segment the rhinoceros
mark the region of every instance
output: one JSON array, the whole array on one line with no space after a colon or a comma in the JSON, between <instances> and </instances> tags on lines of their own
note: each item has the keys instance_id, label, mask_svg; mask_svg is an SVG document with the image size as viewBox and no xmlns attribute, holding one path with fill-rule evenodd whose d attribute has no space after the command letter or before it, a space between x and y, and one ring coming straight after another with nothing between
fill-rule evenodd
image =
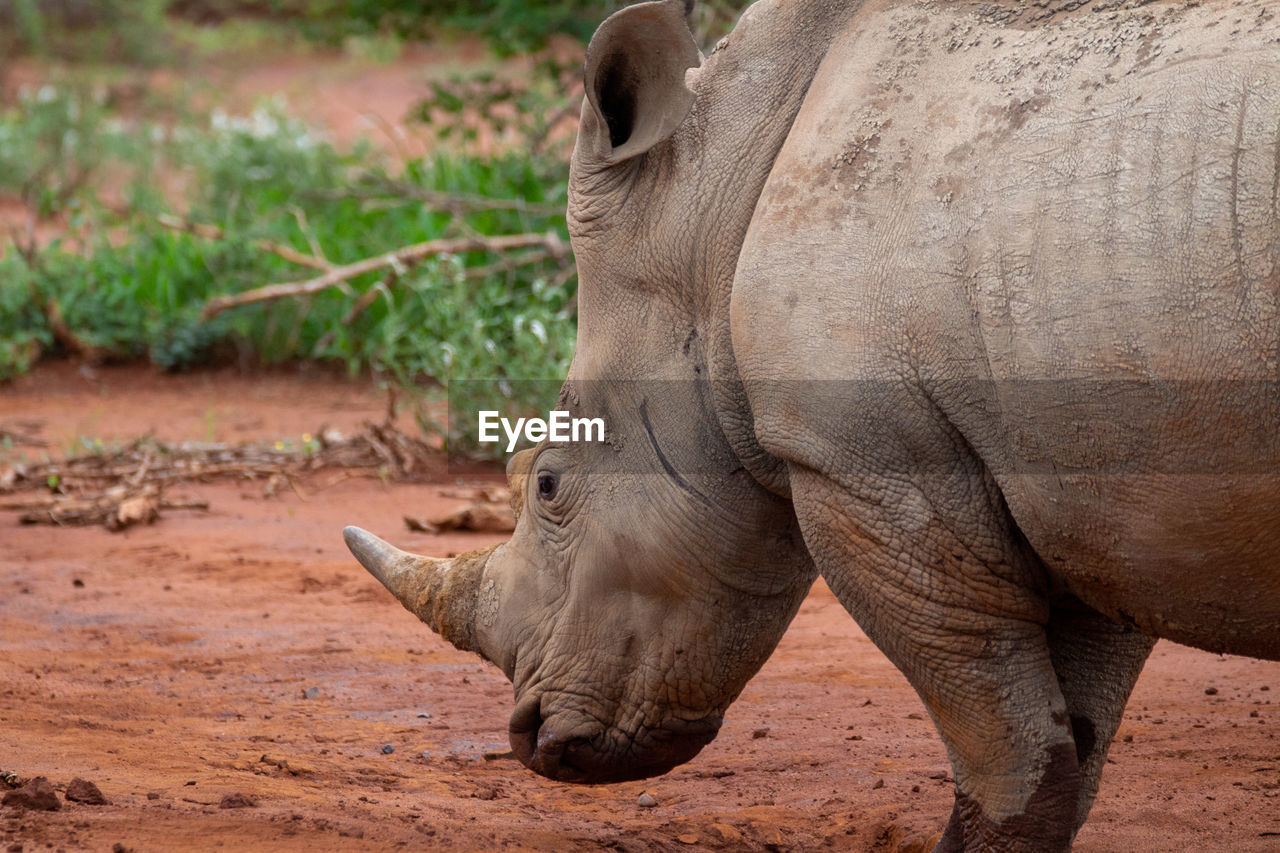
<instances>
[{"instance_id":1,"label":"rhinoceros","mask_svg":"<svg viewBox=\"0 0 1280 853\"><path fill-rule=\"evenodd\" d=\"M508 463L518 522L510 542L445 561L408 554L355 527L344 532L355 557L432 629L499 666L515 686L510 743L524 765L551 779L598 784L656 775L690 759L715 736L725 711L772 651L818 574L918 692L946 745L957 792L938 850L1064 851L1085 819L1128 696L1157 637L1219 652L1280 660L1280 7L1271 0L1043 0L760 0L705 58L690 34L683 0L628 6L603 22L588 46L579 136L572 156L568 219L580 276L578 345L558 408L606 419L605 442L543 443Z\"/></svg>"}]
</instances>

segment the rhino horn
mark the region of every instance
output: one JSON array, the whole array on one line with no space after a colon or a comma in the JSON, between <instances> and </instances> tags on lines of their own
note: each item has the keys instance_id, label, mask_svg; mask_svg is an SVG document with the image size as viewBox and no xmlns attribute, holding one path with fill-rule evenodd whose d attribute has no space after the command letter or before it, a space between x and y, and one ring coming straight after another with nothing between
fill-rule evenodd
<instances>
[{"instance_id":1,"label":"rhino horn","mask_svg":"<svg viewBox=\"0 0 1280 853\"><path fill-rule=\"evenodd\" d=\"M431 558L403 551L358 527L346 527L343 532L346 544L358 561L372 574L411 612L457 648L483 654L477 644L474 629L479 589L485 565L495 546L469 552L450 559Z\"/></svg>"}]
</instances>

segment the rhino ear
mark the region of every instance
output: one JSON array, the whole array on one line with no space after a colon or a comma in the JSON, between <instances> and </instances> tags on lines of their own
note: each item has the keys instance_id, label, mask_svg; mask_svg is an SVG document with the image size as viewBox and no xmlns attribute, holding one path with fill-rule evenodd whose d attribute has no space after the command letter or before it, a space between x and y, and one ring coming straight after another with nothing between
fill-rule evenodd
<instances>
[{"instance_id":1,"label":"rhino ear","mask_svg":"<svg viewBox=\"0 0 1280 853\"><path fill-rule=\"evenodd\" d=\"M627 6L607 19L594 34L586 54L585 81L586 100L579 137L580 153L593 163L609 165L637 156L671 135L683 121L694 100L684 81L686 69L700 65L701 56L686 21L687 5L685 0L663 0Z\"/></svg>"}]
</instances>

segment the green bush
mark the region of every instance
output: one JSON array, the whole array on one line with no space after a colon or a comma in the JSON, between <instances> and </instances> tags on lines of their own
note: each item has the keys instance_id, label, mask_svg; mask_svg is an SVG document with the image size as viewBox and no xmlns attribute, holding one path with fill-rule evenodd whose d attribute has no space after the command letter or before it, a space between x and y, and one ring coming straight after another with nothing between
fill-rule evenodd
<instances>
[{"instance_id":1,"label":"green bush","mask_svg":"<svg viewBox=\"0 0 1280 853\"><path fill-rule=\"evenodd\" d=\"M443 29L474 33L487 39L497 52L504 55L540 50L556 34L585 42L602 20L625 4L624 0L552 0L538 4L521 0L438 0L429 4L416 0L0 0L0 55L34 53L81 61L111 61L150 65L171 61L181 54L184 36L167 22L181 20L205 26L242 18L270 21L315 41L341 46L379 57L388 56L388 44L378 38L430 39ZM708 0L697 3L692 19L705 44L724 34L747 0Z\"/></svg>"},{"instance_id":2,"label":"green bush","mask_svg":"<svg viewBox=\"0 0 1280 853\"><path fill-rule=\"evenodd\" d=\"M0 378L27 370L41 351L58 352L53 316L60 317L76 348L100 358L149 361L164 370L179 370L235 355L270 363L307 359L335 362L409 389L446 386L452 379L543 379L564 376L575 338L573 269L551 257L515 258L507 269L485 250L437 257L397 273L379 269L310 296L246 305L205 319L208 300L271 283L312 278L318 272L291 262L269 248L275 244L332 264L349 263L420 242L469 234L556 233L568 244L564 220L566 179L564 163L517 153L485 158L446 154L404 164L394 174L365 147L343 153L271 104L239 118L215 112L203 123L166 131L142 122L124 123L62 89L48 88L0 114L0 193L22 194L43 215L58 215L67 225L64 237L25 256L12 245L0 260ZM164 206L150 179L156 170L185 173L194 190L183 206L185 218L217 229L216 240L174 230L163 223ZM133 175L128 211L108 211L96 202L100 173ZM77 177L43 183L38 178L74 162ZM421 200L462 198L461 208ZM488 200L470 210L465 199ZM553 401L526 401L544 409Z\"/></svg>"},{"instance_id":3,"label":"green bush","mask_svg":"<svg viewBox=\"0 0 1280 853\"><path fill-rule=\"evenodd\" d=\"M529 3L518 0L497 0L493 3L476 0L453 0L439 4L444 25L482 34L502 53L512 54L528 52L541 48L553 34L563 34L573 37L585 43L602 20L625 3L608 0L555 0L551 2ZM368 0L366 5L373 5L373 0ZM411 5L405 2L398 5Z\"/></svg>"},{"instance_id":4,"label":"green bush","mask_svg":"<svg viewBox=\"0 0 1280 853\"><path fill-rule=\"evenodd\" d=\"M52 344L52 335L42 310L34 298L27 272L21 261L12 257L0 258L0 381L8 380L29 370L44 350Z\"/></svg>"}]
</instances>

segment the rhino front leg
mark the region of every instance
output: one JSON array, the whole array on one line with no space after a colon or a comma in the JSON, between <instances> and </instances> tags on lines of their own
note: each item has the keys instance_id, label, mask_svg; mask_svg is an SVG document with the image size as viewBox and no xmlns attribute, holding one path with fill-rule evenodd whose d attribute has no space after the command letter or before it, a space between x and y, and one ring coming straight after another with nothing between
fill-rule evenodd
<instances>
[{"instance_id":1,"label":"rhino front leg","mask_svg":"<svg viewBox=\"0 0 1280 853\"><path fill-rule=\"evenodd\" d=\"M1067 851L1075 830L1081 779L1067 705L1054 668L1046 630L1050 614L1040 566L1010 522L999 493L979 463L961 459L952 471L923 484L907 476L846 478L842 483L808 468L792 467L793 498L808 546L829 585L872 640L901 669L926 704L947 748L957 782L957 807L938 850Z\"/></svg>"},{"instance_id":2,"label":"rhino front leg","mask_svg":"<svg viewBox=\"0 0 1280 853\"><path fill-rule=\"evenodd\" d=\"M1081 781L1075 824L1076 832L1085 821L1097 792L1101 773L1110 744L1120 723L1131 691L1155 642L1154 638L1111 620L1073 598L1053 605L1047 633L1052 661L1070 716L1080 769Z\"/></svg>"}]
</instances>

